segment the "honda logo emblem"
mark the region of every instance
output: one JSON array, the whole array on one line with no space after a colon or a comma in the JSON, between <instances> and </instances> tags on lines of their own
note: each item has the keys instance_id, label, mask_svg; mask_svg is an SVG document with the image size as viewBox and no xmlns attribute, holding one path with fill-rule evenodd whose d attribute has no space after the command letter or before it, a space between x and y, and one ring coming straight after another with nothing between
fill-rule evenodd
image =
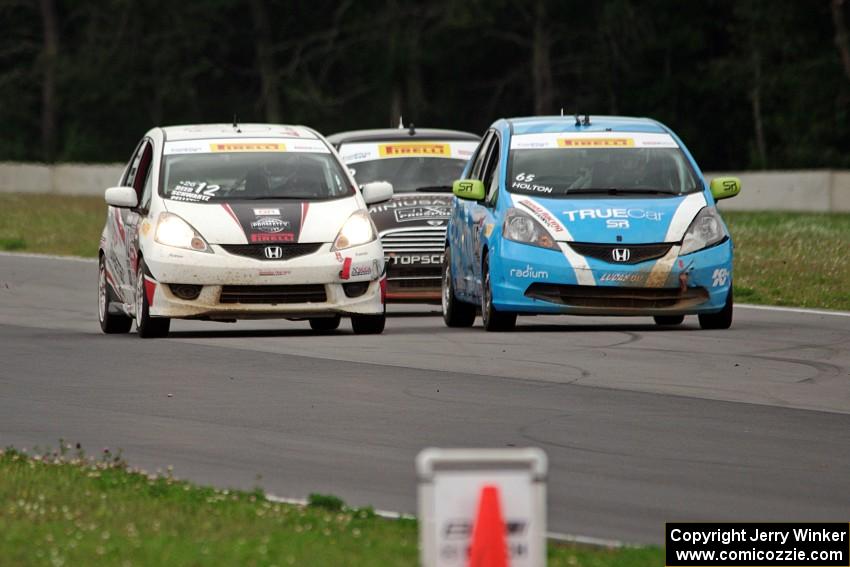
<instances>
[{"instance_id":1,"label":"honda logo emblem","mask_svg":"<svg viewBox=\"0 0 850 567\"><path fill-rule=\"evenodd\" d=\"M283 255L283 250L281 246L266 246L264 250L265 257L268 259L281 259Z\"/></svg>"},{"instance_id":2,"label":"honda logo emblem","mask_svg":"<svg viewBox=\"0 0 850 567\"><path fill-rule=\"evenodd\" d=\"M612 259L616 262L627 262L630 258L630 250L627 248L617 248L612 250Z\"/></svg>"}]
</instances>

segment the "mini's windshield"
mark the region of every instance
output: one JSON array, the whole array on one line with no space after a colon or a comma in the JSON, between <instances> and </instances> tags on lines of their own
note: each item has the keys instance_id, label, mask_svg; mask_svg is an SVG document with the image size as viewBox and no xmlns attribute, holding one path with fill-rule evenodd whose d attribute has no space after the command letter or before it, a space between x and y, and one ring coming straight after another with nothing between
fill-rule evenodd
<instances>
[{"instance_id":1,"label":"mini's windshield","mask_svg":"<svg viewBox=\"0 0 850 567\"><path fill-rule=\"evenodd\" d=\"M453 181L459 177L467 161L460 159L425 157L406 157L404 158L380 159L355 163L349 165L355 176L358 183L363 184L375 181L386 181L392 184L394 193L407 193L419 191L450 192Z\"/></svg>"},{"instance_id":2,"label":"mini's windshield","mask_svg":"<svg viewBox=\"0 0 850 567\"><path fill-rule=\"evenodd\" d=\"M584 194L668 194L677 195L699 191L701 187L682 150L670 140L669 147L641 147L631 138L622 138L623 147L618 147L608 141L622 142L614 138L558 139L558 147L523 148L521 144L512 144L507 184L509 192L557 198Z\"/></svg>"},{"instance_id":3,"label":"mini's windshield","mask_svg":"<svg viewBox=\"0 0 850 567\"><path fill-rule=\"evenodd\" d=\"M353 195L354 191L335 158L329 153L318 153L299 151L250 152L241 151L194 154L164 155L162 196L172 200L196 202L214 202L238 199L247 200L280 199L313 200L333 199Z\"/></svg>"}]
</instances>

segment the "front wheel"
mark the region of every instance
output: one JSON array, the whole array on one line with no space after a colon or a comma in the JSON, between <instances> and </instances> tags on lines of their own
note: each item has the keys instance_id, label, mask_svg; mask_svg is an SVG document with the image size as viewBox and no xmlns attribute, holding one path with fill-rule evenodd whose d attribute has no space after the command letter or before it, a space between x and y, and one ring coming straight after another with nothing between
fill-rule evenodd
<instances>
[{"instance_id":1,"label":"front wheel","mask_svg":"<svg viewBox=\"0 0 850 567\"><path fill-rule=\"evenodd\" d=\"M442 312L445 324L449 327L469 327L473 325L476 317L476 309L475 305L459 301L455 296L452 279L450 249L447 245L445 249L441 296Z\"/></svg>"},{"instance_id":2,"label":"front wheel","mask_svg":"<svg viewBox=\"0 0 850 567\"><path fill-rule=\"evenodd\" d=\"M492 295L492 288L489 264L489 257L485 255L482 265L482 304L481 308L483 324L486 331L491 332L511 331L515 326L517 317L516 313L498 311L493 304Z\"/></svg>"},{"instance_id":3,"label":"front wheel","mask_svg":"<svg viewBox=\"0 0 850 567\"><path fill-rule=\"evenodd\" d=\"M386 316L383 314L379 315L351 315L351 321L352 329L355 334L381 334L385 327Z\"/></svg>"},{"instance_id":4,"label":"front wheel","mask_svg":"<svg viewBox=\"0 0 850 567\"><path fill-rule=\"evenodd\" d=\"M731 325L733 318L733 295L732 288L730 287L724 307L720 312L709 314L700 314L698 317L700 325L702 329L728 329Z\"/></svg>"},{"instance_id":5,"label":"front wheel","mask_svg":"<svg viewBox=\"0 0 850 567\"><path fill-rule=\"evenodd\" d=\"M135 311L136 325L138 333L141 338L160 338L168 335L170 327L170 319L162 317L151 317L149 313L149 299L147 296L145 288L145 276L147 271L143 260L140 258L136 274L135 301Z\"/></svg>"},{"instance_id":6,"label":"front wheel","mask_svg":"<svg viewBox=\"0 0 850 567\"><path fill-rule=\"evenodd\" d=\"M101 256L99 260L98 291L98 317L101 328L104 333L109 334L128 333L132 325L132 320L129 316L122 314L113 314L109 312L109 303L115 299L108 283L104 256Z\"/></svg>"}]
</instances>

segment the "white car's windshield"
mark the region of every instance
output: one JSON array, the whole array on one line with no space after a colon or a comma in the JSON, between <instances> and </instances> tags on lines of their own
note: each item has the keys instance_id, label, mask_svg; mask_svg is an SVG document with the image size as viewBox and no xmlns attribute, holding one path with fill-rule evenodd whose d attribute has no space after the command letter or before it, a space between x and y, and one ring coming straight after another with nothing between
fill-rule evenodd
<instances>
[{"instance_id":1,"label":"white car's windshield","mask_svg":"<svg viewBox=\"0 0 850 567\"><path fill-rule=\"evenodd\" d=\"M621 194L671 194L676 195L694 192L702 189L683 152L668 135L661 139L645 135L620 134L618 139L613 136L561 138L541 147L526 147L538 142L532 140L512 142L507 187L510 192L556 198L595 193L616 195Z\"/></svg>"},{"instance_id":2,"label":"white car's windshield","mask_svg":"<svg viewBox=\"0 0 850 567\"><path fill-rule=\"evenodd\" d=\"M172 200L196 202L217 202L231 200L297 199L302 200L319 200L339 198L354 195L354 190L335 158L329 153L293 152L282 151L268 152L239 152L168 155L164 156L163 181L161 195Z\"/></svg>"}]
</instances>

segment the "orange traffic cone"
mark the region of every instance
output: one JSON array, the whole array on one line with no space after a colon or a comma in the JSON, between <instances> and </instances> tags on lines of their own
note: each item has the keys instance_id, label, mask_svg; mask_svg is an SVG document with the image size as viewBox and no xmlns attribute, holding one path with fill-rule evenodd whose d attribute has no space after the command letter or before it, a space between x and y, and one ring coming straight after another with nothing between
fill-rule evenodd
<instances>
[{"instance_id":1,"label":"orange traffic cone","mask_svg":"<svg viewBox=\"0 0 850 567\"><path fill-rule=\"evenodd\" d=\"M493 486L486 486L482 488L476 519L474 523L469 559L469 567L508 567L509 563L506 536L506 528L502 514L498 487Z\"/></svg>"}]
</instances>

